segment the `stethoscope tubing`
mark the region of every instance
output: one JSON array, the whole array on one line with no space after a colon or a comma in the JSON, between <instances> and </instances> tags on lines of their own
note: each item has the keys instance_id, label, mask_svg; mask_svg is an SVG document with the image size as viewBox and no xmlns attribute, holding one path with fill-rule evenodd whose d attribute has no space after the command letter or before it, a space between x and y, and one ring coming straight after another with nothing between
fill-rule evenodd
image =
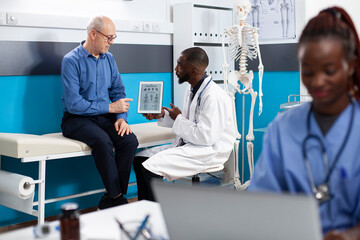
<instances>
[{"instance_id":1,"label":"stethoscope tubing","mask_svg":"<svg viewBox=\"0 0 360 240\"><path fill-rule=\"evenodd\" d=\"M197 105L195 109L195 115L194 122L197 123L198 108L200 108L201 98L202 94L207 87L212 81L212 76L208 82L207 82L205 86L201 91L198 96L197 103Z\"/></svg>"},{"instance_id":2,"label":"stethoscope tubing","mask_svg":"<svg viewBox=\"0 0 360 240\"><path fill-rule=\"evenodd\" d=\"M312 173L311 172L310 164L307 156L306 149L306 143L311 139L315 140L320 143L321 151L322 151L324 167L326 172L326 177L324 183L328 185L330 177L331 174L335 166L340 158L340 156L344 149L350 135L353 124L355 109L355 104L353 99L349 99L352 106L351 116L348 128L343 141L339 150L334 159L334 161L329 170L329 166L328 159L326 153L325 147L319 136L310 133L311 125L310 127L311 122L310 120L312 109L312 105L308 113L307 118L307 135L304 139L302 145L302 152L308 177L310 182L311 187L314 193L316 193L316 188Z\"/></svg>"}]
</instances>

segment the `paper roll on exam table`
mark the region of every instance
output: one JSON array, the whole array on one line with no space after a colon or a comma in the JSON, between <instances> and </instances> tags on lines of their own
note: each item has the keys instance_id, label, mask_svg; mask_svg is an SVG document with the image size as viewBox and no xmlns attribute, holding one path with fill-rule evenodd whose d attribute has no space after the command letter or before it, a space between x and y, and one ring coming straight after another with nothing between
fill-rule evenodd
<instances>
[{"instance_id":1,"label":"paper roll on exam table","mask_svg":"<svg viewBox=\"0 0 360 240\"><path fill-rule=\"evenodd\" d=\"M14 173L1 170L0 171L0 192L19 198L24 199L31 197L34 192L35 187L34 182L34 180L30 177Z\"/></svg>"}]
</instances>

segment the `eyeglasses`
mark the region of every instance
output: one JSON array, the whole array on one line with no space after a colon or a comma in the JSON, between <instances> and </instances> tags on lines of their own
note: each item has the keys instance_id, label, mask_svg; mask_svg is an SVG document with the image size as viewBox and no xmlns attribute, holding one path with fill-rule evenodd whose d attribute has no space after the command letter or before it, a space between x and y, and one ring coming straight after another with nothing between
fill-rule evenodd
<instances>
[{"instance_id":1,"label":"eyeglasses","mask_svg":"<svg viewBox=\"0 0 360 240\"><path fill-rule=\"evenodd\" d=\"M108 43L109 43L115 39L116 37L117 39L117 35L112 35L114 36L110 35L111 36L106 35L101 32L97 30L94 30L99 33L105 37L106 37Z\"/></svg>"}]
</instances>

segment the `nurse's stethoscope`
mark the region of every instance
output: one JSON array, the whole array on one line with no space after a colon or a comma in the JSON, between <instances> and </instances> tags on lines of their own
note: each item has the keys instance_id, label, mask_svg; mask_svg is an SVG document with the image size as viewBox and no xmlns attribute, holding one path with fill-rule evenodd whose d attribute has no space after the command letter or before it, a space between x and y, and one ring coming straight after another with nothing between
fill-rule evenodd
<instances>
[{"instance_id":1,"label":"nurse's stethoscope","mask_svg":"<svg viewBox=\"0 0 360 240\"><path fill-rule=\"evenodd\" d=\"M197 124L197 120L199 112L200 107L201 99L202 94L207 87L210 83L212 80L212 76L205 86L201 91L198 96L197 103L195 110L195 116L194 120L195 124Z\"/></svg>"},{"instance_id":2,"label":"nurse's stethoscope","mask_svg":"<svg viewBox=\"0 0 360 240\"><path fill-rule=\"evenodd\" d=\"M312 108L309 111L307 118L307 130L308 134L303 141L302 146L302 152L305 163L307 173L312 190L314 195L317 200L321 203L325 202L331 199L331 195L330 191L329 180L331 174L346 144L352 128L355 109L354 101L350 98L350 102L352 106L351 117L349 125L344 139L331 167L329 169L329 164L327 156L325 151L325 147L319 136L310 133L310 119ZM319 142L321 149L323 158L323 162L326 174L325 181L321 184L315 187L315 185L309 162L306 151L306 146L307 142L311 139Z\"/></svg>"}]
</instances>

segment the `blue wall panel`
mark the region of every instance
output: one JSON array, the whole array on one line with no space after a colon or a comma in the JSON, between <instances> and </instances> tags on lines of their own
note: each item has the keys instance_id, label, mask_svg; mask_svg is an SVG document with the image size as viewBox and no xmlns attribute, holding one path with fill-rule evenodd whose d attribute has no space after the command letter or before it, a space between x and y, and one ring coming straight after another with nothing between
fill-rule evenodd
<instances>
[{"instance_id":1,"label":"blue wall panel","mask_svg":"<svg viewBox=\"0 0 360 240\"><path fill-rule=\"evenodd\" d=\"M33 134L42 134L61 131L60 124L62 115L61 98L61 85L60 76L56 75L49 76L22 76L0 77L0 132L28 133ZM51 161L47 161L47 175L46 198L52 198L57 196L81 192L103 187L100 177L95 167L92 157L82 157ZM266 128L278 113L280 104L287 102L288 94L299 94L299 72L265 72L263 80L263 114L258 117L258 102L256 102L254 116L254 129ZM130 124L148 121L136 112L137 107L138 87L139 81L164 81L164 92L163 105L167 107L172 100L172 73L134 73L121 75L127 92L127 96L134 99L131 105L128 120ZM1 168L10 171L15 172L37 178L38 163L22 163L17 159L2 157ZM0 206L0 227L35 219L36 218L8 208ZM76 199L81 208L96 206L102 194L95 195ZM260 154L264 132L255 130L255 149L254 156L256 160ZM58 215L60 206L63 202L46 204L46 216ZM241 132L242 107L242 96L236 95L238 126ZM247 132L251 97L246 94L245 125L246 129L243 140ZM137 196L136 187L130 187L128 191L128 197ZM249 178L246 154L245 151L245 179ZM257 73L255 72L254 89L258 91ZM130 181L136 181L133 172Z\"/></svg>"},{"instance_id":2,"label":"blue wall panel","mask_svg":"<svg viewBox=\"0 0 360 240\"><path fill-rule=\"evenodd\" d=\"M42 134L62 131L60 126L62 115L61 97L62 93L61 81L59 75L46 76L14 76L0 77L0 132L5 132L35 134ZM80 157L51 161L47 161L47 167L46 172L47 176L46 193L46 198L51 198L103 188L103 184L94 164L92 157ZM128 121L130 124L148 122L142 115L136 113L139 81L164 81L164 90L163 105L168 106L172 99L171 88L172 90L172 73L139 73L135 74L121 74L126 90L127 96L134 99L130 106ZM29 176L35 179L38 177L38 163L21 163L20 159L15 159L7 157L2 157L1 165L1 169ZM35 219L35 217L1 206L0 207L0 227ZM81 209L97 206L102 194L96 194L91 196L83 197L73 200L79 203ZM62 202L46 204L46 216L53 216L59 214ZM129 187L127 197L129 198L137 196L136 187ZM136 181L134 173L131 173L130 182Z\"/></svg>"},{"instance_id":3,"label":"blue wall panel","mask_svg":"<svg viewBox=\"0 0 360 240\"><path fill-rule=\"evenodd\" d=\"M60 131L60 123L62 115L61 100L61 84L59 76L13 76L11 77L0 77L0 99L1 103L0 110L0 132L26 133L33 134L43 134L51 132L56 132Z\"/></svg>"},{"instance_id":4,"label":"blue wall panel","mask_svg":"<svg viewBox=\"0 0 360 240\"><path fill-rule=\"evenodd\" d=\"M255 140L254 141L254 153L255 165L262 149L262 140L264 133L262 129L266 128L271 121L276 117L280 109L280 104L284 103L288 101L288 95L293 94L300 94L300 77L299 72L264 72L262 85L263 93L263 109L262 114L258 117L259 109L259 99L257 97L254 109L254 130L259 129L258 131L254 131ZM242 95L236 94L237 117L238 129L242 136L242 141L246 141L246 136L248 132L249 117L251 100L251 95L245 95L245 134L241 133L242 123ZM245 180L249 179L250 175L248 170L246 146L246 142L245 143L245 149L244 153L245 159L245 171L244 178ZM259 81L258 80L258 73L254 71L253 89L258 92ZM241 148L240 146L239 158L240 164L239 162L240 169L241 167ZM241 175L241 169L240 170Z\"/></svg>"}]
</instances>

